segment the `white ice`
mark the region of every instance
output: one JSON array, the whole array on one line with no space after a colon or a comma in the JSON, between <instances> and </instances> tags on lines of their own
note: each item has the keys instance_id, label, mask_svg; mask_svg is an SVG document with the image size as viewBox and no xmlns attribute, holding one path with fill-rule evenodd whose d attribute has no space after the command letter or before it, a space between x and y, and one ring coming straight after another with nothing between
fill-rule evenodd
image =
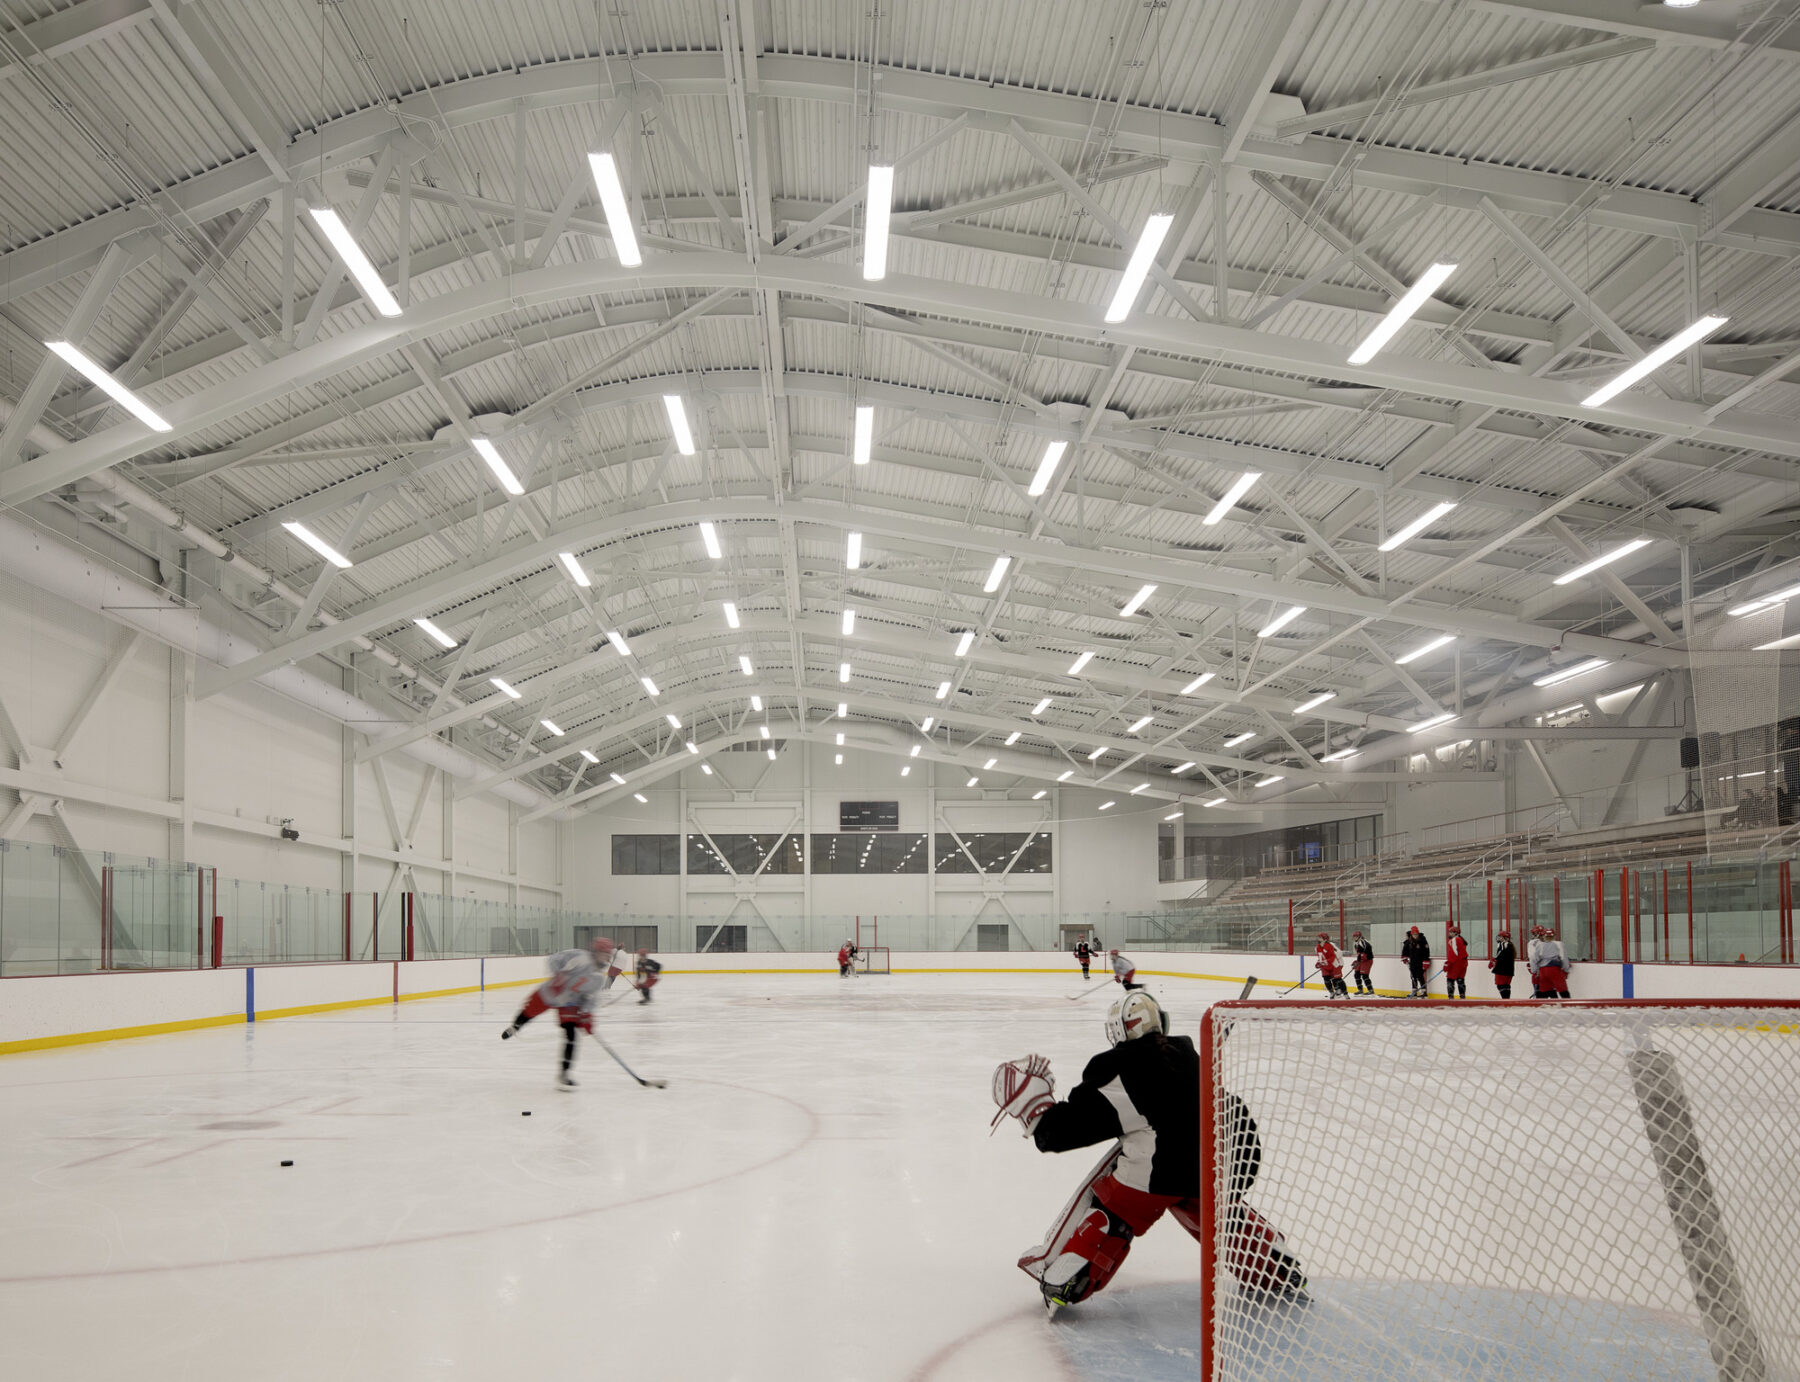
<instances>
[{"instance_id":1,"label":"white ice","mask_svg":"<svg viewBox=\"0 0 1800 1382\"><path fill-rule=\"evenodd\" d=\"M604 1032L628 1063L669 1088L642 1090L584 1037L573 1094L551 1084L560 1035L546 1018L504 1044L498 1033L527 990L517 989L21 1055L0 1062L0 1376L82 1379L518 1379L549 1374L643 1379L1027 1379L1110 1376L1128 1342L1133 1379L1195 1375L1199 1249L1173 1222L1147 1234L1104 1296L1049 1322L1015 1257L1035 1242L1099 1152L1040 1155L1010 1122L989 1138L990 1074L1001 1059L1046 1053L1065 1091L1104 1041L1105 995L1069 1002L1083 981L1066 976L668 976L648 1007L629 999L603 1014ZM1180 1031L1195 1033L1203 1007L1235 987L1167 980L1160 991Z\"/></svg>"}]
</instances>

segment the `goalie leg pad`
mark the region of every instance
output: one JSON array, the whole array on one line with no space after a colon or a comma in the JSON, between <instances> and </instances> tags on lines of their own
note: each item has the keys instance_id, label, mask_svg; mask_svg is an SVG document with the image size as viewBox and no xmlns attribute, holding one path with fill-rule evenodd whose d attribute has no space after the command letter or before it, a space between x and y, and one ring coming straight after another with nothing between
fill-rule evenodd
<instances>
[{"instance_id":1,"label":"goalie leg pad","mask_svg":"<svg viewBox=\"0 0 1800 1382\"><path fill-rule=\"evenodd\" d=\"M1098 1164L1080 1186L1043 1241L1019 1259L1018 1266L1038 1281L1046 1299L1059 1304L1076 1304L1105 1287L1127 1257L1132 1239L1148 1229L1174 1200L1126 1187L1111 1176L1121 1157L1116 1147Z\"/></svg>"},{"instance_id":2,"label":"goalie leg pad","mask_svg":"<svg viewBox=\"0 0 1800 1382\"><path fill-rule=\"evenodd\" d=\"M1298 1260L1287 1252L1284 1236L1255 1210L1241 1200L1233 1200L1225 1210L1224 1259L1227 1269L1248 1290L1263 1294L1303 1294L1306 1288L1306 1280ZM1187 1226L1187 1221L1176 1215Z\"/></svg>"}]
</instances>

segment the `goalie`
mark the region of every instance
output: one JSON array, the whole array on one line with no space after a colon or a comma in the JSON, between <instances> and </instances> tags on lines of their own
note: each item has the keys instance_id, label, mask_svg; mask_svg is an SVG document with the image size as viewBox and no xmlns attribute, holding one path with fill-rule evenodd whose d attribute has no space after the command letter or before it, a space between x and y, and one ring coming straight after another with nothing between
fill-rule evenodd
<instances>
[{"instance_id":1,"label":"goalie","mask_svg":"<svg viewBox=\"0 0 1800 1382\"><path fill-rule=\"evenodd\" d=\"M1018 1118L1040 1151L1056 1152L1114 1140L1040 1243L1018 1259L1018 1266L1037 1281L1048 1309L1079 1303L1104 1287L1123 1263L1133 1239L1147 1231L1166 1211L1197 1240L1204 1238L1199 1185L1200 1059L1189 1037L1169 1037L1161 1008L1147 992L1132 992L1113 1002L1105 1022L1112 1047L1089 1060L1080 1082L1064 1101L1057 1101L1047 1058L1034 1055L998 1066L993 1081L996 1126L1005 1115ZM1227 1095L1225 1137L1229 1184L1223 1211L1225 1264L1245 1289L1263 1294L1304 1293L1305 1281L1298 1262L1284 1250L1281 1235L1241 1199L1257 1178L1261 1156L1255 1124L1241 1101Z\"/></svg>"}]
</instances>

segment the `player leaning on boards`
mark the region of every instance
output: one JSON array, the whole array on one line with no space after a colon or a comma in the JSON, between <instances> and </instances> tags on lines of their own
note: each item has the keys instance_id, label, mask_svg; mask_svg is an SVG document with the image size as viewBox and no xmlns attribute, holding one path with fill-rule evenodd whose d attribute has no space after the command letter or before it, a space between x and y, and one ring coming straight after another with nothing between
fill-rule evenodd
<instances>
[{"instance_id":1,"label":"player leaning on boards","mask_svg":"<svg viewBox=\"0 0 1800 1382\"><path fill-rule=\"evenodd\" d=\"M569 949L550 956L548 963L552 974L529 995L516 1017L501 1033L502 1039L509 1039L536 1016L555 1007L564 1040L557 1087L566 1090L576 1087L571 1073L578 1029L593 1033L592 1019L595 1001L620 973L613 941L604 937L593 940L591 950Z\"/></svg>"},{"instance_id":2,"label":"player leaning on boards","mask_svg":"<svg viewBox=\"0 0 1800 1382\"><path fill-rule=\"evenodd\" d=\"M1192 1039L1167 1035L1167 1019L1151 994L1134 991L1112 1001L1105 1024L1111 1048L1091 1058L1067 1100L1057 1102L1048 1059L1037 1054L1001 1064L994 1073L995 1125L1005 1116L1017 1117L1040 1151L1061 1151L1116 1140L1085 1179L1041 1243L1019 1258L1018 1266L1037 1281L1049 1311L1085 1300L1107 1284L1127 1256L1133 1238L1147 1231L1167 1210L1197 1241L1205 1233L1199 1198L1200 1067ZM1283 1251L1280 1235L1240 1198L1255 1180L1261 1156L1255 1124L1241 1101L1229 1099L1227 1119L1228 1191L1225 1213L1226 1264L1247 1290L1283 1294L1304 1293L1305 1280L1297 1261Z\"/></svg>"}]
</instances>

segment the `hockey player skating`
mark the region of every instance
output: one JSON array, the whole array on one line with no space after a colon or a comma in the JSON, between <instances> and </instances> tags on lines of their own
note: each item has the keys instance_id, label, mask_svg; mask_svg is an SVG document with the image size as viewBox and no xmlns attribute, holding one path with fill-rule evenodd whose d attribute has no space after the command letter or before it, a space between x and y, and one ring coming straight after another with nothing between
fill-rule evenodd
<instances>
[{"instance_id":1,"label":"hockey player skating","mask_svg":"<svg viewBox=\"0 0 1800 1382\"><path fill-rule=\"evenodd\" d=\"M640 1004L651 1002L653 989L660 980L660 974L663 967L661 963L651 958L647 948L641 948L637 951L634 969L634 986L640 993Z\"/></svg>"},{"instance_id":2,"label":"hockey player skating","mask_svg":"<svg viewBox=\"0 0 1800 1382\"><path fill-rule=\"evenodd\" d=\"M1356 981L1356 996L1367 994L1373 996L1375 992L1371 977L1374 954L1371 944L1359 930L1353 933L1354 962L1353 969Z\"/></svg>"},{"instance_id":3,"label":"hockey player skating","mask_svg":"<svg viewBox=\"0 0 1800 1382\"><path fill-rule=\"evenodd\" d=\"M1467 943L1455 921L1448 925L1448 933L1443 971L1446 983L1447 997L1466 999L1466 975L1469 955Z\"/></svg>"},{"instance_id":4,"label":"hockey player skating","mask_svg":"<svg viewBox=\"0 0 1800 1382\"><path fill-rule=\"evenodd\" d=\"M1108 952L1115 979L1128 991L1140 990L1145 986L1135 982L1135 965L1116 948Z\"/></svg>"},{"instance_id":5,"label":"hockey player skating","mask_svg":"<svg viewBox=\"0 0 1800 1382\"><path fill-rule=\"evenodd\" d=\"M1342 977L1342 964L1339 952L1326 931L1319 931L1316 949L1317 972L1323 980L1329 998L1348 997L1348 992Z\"/></svg>"},{"instance_id":6,"label":"hockey player skating","mask_svg":"<svg viewBox=\"0 0 1800 1382\"><path fill-rule=\"evenodd\" d=\"M847 977L851 975L853 962L857 955L857 949L851 941L847 939L840 948L837 955L837 961L839 965L840 977Z\"/></svg>"},{"instance_id":7,"label":"hockey player skating","mask_svg":"<svg viewBox=\"0 0 1800 1382\"><path fill-rule=\"evenodd\" d=\"M1537 997L1569 999L1567 972L1569 965L1562 943L1546 929L1540 941L1538 970L1536 975Z\"/></svg>"},{"instance_id":8,"label":"hockey player skating","mask_svg":"<svg viewBox=\"0 0 1800 1382\"><path fill-rule=\"evenodd\" d=\"M1497 937L1494 955L1489 964L1499 997L1503 1000L1509 1000L1516 962L1516 951L1509 931L1503 928Z\"/></svg>"},{"instance_id":9,"label":"hockey player skating","mask_svg":"<svg viewBox=\"0 0 1800 1382\"><path fill-rule=\"evenodd\" d=\"M1086 939L1078 939L1073 952L1081 967L1084 981L1090 978L1090 967L1093 956L1093 951Z\"/></svg>"},{"instance_id":10,"label":"hockey player skating","mask_svg":"<svg viewBox=\"0 0 1800 1382\"><path fill-rule=\"evenodd\" d=\"M1018 1266L1035 1280L1050 1310L1083 1301L1106 1285L1126 1258L1132 1242L1167 1212L1198 1241L1203 1235L1199 1197L1199 1060L1190 1038L1168 1036L1161 1008L1148 993L1130 992L1112 1002L1105 1024L1112 1047L1091 1059L1067 1099L1057 1102L1048 1059L1035 1055L1002 1064L994 1072L995 1124L1005 1115L1018 1118L1041 1152L1063 1151L1115 1140L1039 1244L1020 1257ZM1227 1266L1247 1290L1299 1294L1306 1286L1298 1261L1284 1251L1281 1236L1240 1198L1255 1180L1261 1157L1255 1125L1241 1101L1227 1095L1228 1198L1225 1213Z\"/></svg>"},{"instance_id":11,"label":"hockey player skating","mask_svg":"<svg viewBox=\"0 0 1800 1382\"><path fill-rule=\"evenodd\" d=\"M514 1019L501 1033L502 1039L510 1039L533 1018L553 1008L557 1011L564 1039L557 1085L568 1090L576 1086L571 1073L578 1030L591 1032L594 1002L620 972L614 943L608 938L597 938L589 950L568 949L549 957L550 977L533 990Z\"/></svg>"},{"instance_id":12,"label":"hockey player skating","mask_svg":"<svg viewBox=\"0 0 1800 1382\"><path fill-rule=\"evenodd\" d=\"M1430 969L1431 955L1428 941L1415 925L1410 930L1402 945L1402 955L1409 968L1412 987L1410 996L1414 998L1424 998L1428 996L1427 975Z\"/></svg>"}]
</instances>

